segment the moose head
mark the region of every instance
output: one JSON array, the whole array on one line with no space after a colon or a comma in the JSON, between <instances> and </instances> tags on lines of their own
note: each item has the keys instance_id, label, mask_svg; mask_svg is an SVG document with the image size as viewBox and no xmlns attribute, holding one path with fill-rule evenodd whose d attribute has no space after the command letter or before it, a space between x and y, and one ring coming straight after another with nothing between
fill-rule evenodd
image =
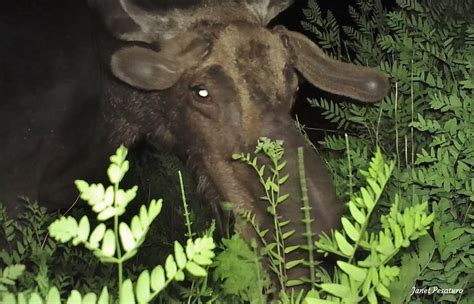
<instances>
[{"instance_id":1,"label":"moose head","mask_svg":"<svg viewBox=\"0 0 474 304\"><path fill-rule=\"evenodd\" d=\"M152 137L180 154L194 170L198 179L198 190L214 205L226 201L253 212L260 226L272 227L272 219L266 210L267 204L259 199L263 194L254 172L242 163L233 161L231 157L234 152L250 152L260 137L284 140L286 171L291 177L282 187L282 192L291 194L280 210L284 218L289 220L296 232L289 246L302 242L304 229L301 207L301 192L298 176L297 147L304 147L304 164L313 219L312 228L314 233L320 233L338 226L342 208L336 197L334 186L320 158L295 128L290 112L297 92L298 78L302 77L320 89L364 102L376 102L384 97L389 87L387 78L371 68L344 63L330 58L307 37L278 25L270 30L267 25L274 17L291 4L292 0L205 0L198 4L177 8L146 10L130 0L96 0L93 4L101 13L110 32L117 38L131 43L112 54L110 63L112 74L134 92L129 99L120 101L129 105L131 117L126 117L128 129L134 129L133 139L142 136ZM247 239L254 235L248 230L242 233ZM111 90L110 95L118 95Z\"/></svg>"}]
</instances>

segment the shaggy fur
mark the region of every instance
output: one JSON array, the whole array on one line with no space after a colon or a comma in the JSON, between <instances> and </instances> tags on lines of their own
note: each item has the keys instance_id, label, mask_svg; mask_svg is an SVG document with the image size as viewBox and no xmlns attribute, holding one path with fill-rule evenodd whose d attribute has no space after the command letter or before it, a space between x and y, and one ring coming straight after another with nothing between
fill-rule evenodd
<instances>
[{"instance_id":1,"label":"shaggy fur","mask_svg":"<svg viewBox=\"0 0 474 304\"><path fill-rule=\"evenodd\" d=\"M205 0L196 5L150 12L128 0L114 1L108 0L97 3L109 29L120 39L130 41L137 40L161 46L158 52L142 47L129 47L119 50L112 56L111 65L112 73L124 83L150 92L119 89L114 81L108 81L108 120L117 143L123 141L131 143L142 137L148 137L167 145L188 162L198 177L198 189L211 205L219 219L219 202L232 202L238 208L252 211L256 216L257 222L264 227L273 227L272 218L268 215L265 204L259 200L263 193L252 170L242 164L231 161L230 156L237 151L250 152L260 136L283 139L285 143L287 164L284 174L288 173L293 178L281 186L281 191L292 195L280 211L283 217L291 221L288 229L295 229L295 236L289 240L288 245L304 244L300 193L296 149L300 146L304 147L309 196L312 207L312 231L317 234L338 226L342 207L337 200L332 183L321 161L307 145L295 129L289 114L297 87L297 70L313 84L329 91L365 101L375 101L383 97L388 87L386 78L371 69L342 63L332 60L303 35L288 31L282 27L276 27L273 31L265 28L269 21L290 4L288 0L231 0L225 1ZM297 278L304 274L305 269L296 267L289 272L289 278ZM248 226L240 232L248 240L257 236ZM294 260L304 253L297 250L287 257ZM199 97L195 89L207 91L208 97ZM226 220L219 221L222 231ZM135 25L127 28L126 23Z\"/></svg>"}]
</instances>

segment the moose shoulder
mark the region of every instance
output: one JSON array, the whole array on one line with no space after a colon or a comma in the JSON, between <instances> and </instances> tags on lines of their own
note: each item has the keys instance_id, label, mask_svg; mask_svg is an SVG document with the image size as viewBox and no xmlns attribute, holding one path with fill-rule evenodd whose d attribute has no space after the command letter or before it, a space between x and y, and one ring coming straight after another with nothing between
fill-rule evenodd
<instances>
[{"instance_id":1,"label":"moose shoulder","mask_svg":"<svg viewBox=\"0 0 474 304\"><path fill-rule=\"evenodd\" d=\"M130 0L89 0L90 4L100 13L109 32L126 43L109 57L111 76L103 80L103 96L97 106L99 119L91 119L90 123L100 134L95 135L107 148L103 151L111 151L121 143L131 146L145 139L152 140L177 153L195 172L198 179L198 189L208 202L218 211L220 202L229 201L254 213L260 225L270 227L272 222L265 205L258 200L262 195L254 173L242 163L232 161L231 154L240 151L251 152L258 138L265 137L284 140L285 146L286 173L294 177L298 176L297 147L304 147L304 163L313 218L312 229L317 234L338 226L342 208L336 197L333 184L321 160L294 127L290 112L297 89L299 74L315 86L330 92L366 102L374 102L383 98L389 87L387 79L375 70L336 61L328 57L311 41L302 34L290 31L280 26L270 29L266 26L274 17L291 4L291 0L234 0L220 1L204 0L200 4L181 8L145 10ZM300 190L298 179L294 178L284 184L282 191L292 194L281 212L300 236L303 232ZM81 177L85 170L94 170L93 166L85 166L75 172L70 168L63 185ZM52 193L45 193L41 200L47 204L59 201ZM250 231L243 232L246 238L254 237ZM296 245L303 236L292 238ZM296 268L291 276L299 276Z\"/></svg>"}]
</instances>

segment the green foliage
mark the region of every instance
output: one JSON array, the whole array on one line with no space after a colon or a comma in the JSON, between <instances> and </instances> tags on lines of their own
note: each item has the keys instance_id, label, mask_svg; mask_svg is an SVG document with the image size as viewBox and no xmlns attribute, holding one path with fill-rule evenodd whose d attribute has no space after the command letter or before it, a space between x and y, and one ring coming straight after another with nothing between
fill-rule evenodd
<instances>
[{"instance_id":1,"label":"green foliage","mask_svg":"<svg viewBox=\"0 0 474 304\"><path fill-rule=\"evenodd\" d=\"M238 300L253 303L266 303L265 296L270 286L270 281L262 267L260 258L256 251L251 249L236 233L232 238L223 240L224 250L217 255L213 266L215 270L213 273L214 279L222 281L221 286L223 295L228 295L226 302L237 302Z\"/></svg>"},{"instance_id":2,"label":"green foliage","mask_svg":"<svg viewBox=\"0 0 474 304\"><path fill-rule=\"evenodd\" d=\"M232 159L241 161L252 167L258 175L259 181L265 192L265 196L259 198L269 204L267 211L273 218L273 227L265 227L268 229L261 230L251 212L247 210L237 210L252 226L256 231L261 241L264 245L264 255L267 256L270 262L270 268L277 276L281 289L285 290L287 286L292 286L304 283L299 281L288 281L286 271L304 262L304 260L289 261L285 258L286 254L299 248L299 246L285 247L285 240L292 236L296 230L293 229L289 230L285 228L290 222L284 219L278 212L280 205L288 199L289 195L280 193L280 186L286 182L289 176L288 174L281 176L282 171L286 165L286 161L281 161L284 154L283 141L279 140L273 141L267 138L263 137L258 140L254 158L248 153L234 154ZM264 165L258 165L258 154L263 154L270 162L269 169ZM265 237L270 228L273 230L272 241L268 243ZM268 169L271 173L267 174Z\"/></svg>"},{"instance_id":3,"label":"green foliage","mask_svg":"<svg viewBox=\"0 0 474 304\"><path fill-rule=\"evenodd\" d=\"M80 197L86 201L97 215L97 220L101 223L92 229L89 218L84 215L79 222L72 216L62 217L53 222L49 227L49 234L58 241L64 243L71 241L74 246L82 244L104 263L113 263L118 265L118 303L148 303L173 281L183 281L185 277L184 270L197 277L207 276L207 270L203 267L211 264L214 256L214 241L210 236L204 236L195 240L189 239L184 248L178 241L174 241L174 253L167 256L164 267L160 265L150 271L146 270L142 271L135 282L130 279L123 280L123 263L133 257L143 242L153 220L157 217L161 210L162 200L152 200L148 207L142 206L139 213L132 218L130 225L124 222L119 222L119 216L124 213L128 204L135 198L137 187L126 190L120 189L119 185L130 166L126 159L127 149L122 145L110 159L111 163L107 171L109 179L113 185L106 188L101 184L89 184L84 181L76 181L76 185L80 193ZM61 296L57 288L53 286L40 286L39 291L28 291L15 294L7 292L6 285L14 285L14 280L20 276L24 269L24 265L13 265L4 269L0 278L0 303L41 303L45 301L49 303L59 303ZM107 287L103 287L102 291L99 296L92 292L87 293L84 297L76 290L72 290L67 297L67 303L109 303L109 293ZM104 222L113 218L113 228L108 228Z\"/></svg>"},{"instance_id":4,"label":"green foliage","mask_svg":"<svg viewBox=\"0 0 474 304\"><path fill-rule=\"evenodd\" d=\"M47 229L53 218L35 203L26 204L27 213L15 220L8 218L4 209L0 209L0 231L8 245L0 251L0 303L34 303L67 301L67 303L140 303L153 301L168 303L264 303L270 300L271 283L260 262L266 258L283 292L279 294L278 303L335 303L339 302L442 303L449 302L472 303L467 294L472 290L473 258L474 144L473 90L474 86L474 29L468 1L445 0L439 1L397 0L397 7L388 13L380 0L360 0L348 10L356 26L340 26L331 12L322 12L315 0L309 0L304 28L314 33L320 46L334 58L362 65L376 66L392 78L393 90L381 103L370 106L326 99L310 99L311 104L323 109L323 115L347 134L326 136L322 151L340 194L348 203L348 214L341 219L342 228L322 237L315 244L309 224L312 220L306 192L302 150L298 151L306 243L293 246L285 245L294 234L282 213L290 193L281 193L281 187L289 177L281 174L285 165L283 143L264 138L259 140L255 154L237 154L233 157L252 167L265 194L262 199L273 219L273 227L259 227L253 214L245 210L235 210L254 227L263 245L262 253L254 243L250 248L236 235L223 243L215 258L211 231L194 240L199 231L196 224L202 217L191 212L188 204L196 200L193 193L183 189L193 188L190 175L176 175L184 166L168 154L154 155L141 162L142 182L172 192L170 202L182 198L183 204L172 204L182 215L183 233L188 240L168 242L174 250L172 254L165 253L162 265L151 267L138 264L146 258L158 255L156 244L144 251L146 234L155 234L149 226L162 210L162 200L153 200L128 221L119 221L129 203L138 196L137 187L121 190L119 185L129 168L126 149L118 149L107 172L112 186L77 181L76 186L97 216L93 218L80 214L60 218ZM304 281L288 281L287 270L302 264L310 268L313 290L306 294L290 289ZM316 266L312 250L316 246L321 253L335 255L339 260L332 276ZM463 288L464 294L411 295L413 288ZM308 249L308 258L288 262L287 254L298 249ZM396 163L383 161L380 151L371 150L377 146L396 159ZM188 285L184 281L186 272L198 278ZM177 230L167 221L164 225L171 233ZM174 290L169 295L165 289L175 281ZM54 243L52 237L72 245ZM368 157L375 153L366 172ZM158 162L158 166L149 165L152 158ZM81 265L88 265L86 274ZM176 299L176 289L182 297Z\"/></svg>"},{"instance_id":5,"label":"green foliage","mask_svg":"<svg viewBox=\"0 0 474 304\"><path fill-rule=\"evenodd\" d=\"M11 285L10 286L15 284L15 280L23 274L25 267L24 265L20 264L16 264L11 266L7 267L1 271L0 269L0 291L4 291L3 292L7 291L7 285Z\"/></svg>"},{"instance_id":6,"label":"green foliage","mask_svg":"<svg viewBox=\"0 0 474 304\"><path fill-rule=\"evenodd\" d=\"M397 160L394 177L387 185L386 195L382 195L379 206L384 210L388 209L397 196L401 207L411 207L428 200L430 209L436 214L431 234L423 236L415 247L401 257L400 277L405 279L395 281L391 288L391 303L401 303L405 301L421 303L444 302L469 302L467 295L472 288L474 242L472 206L474 199L474 101L473 97L474 69L474 30L469 1L442 0L438 1L398 0L397 7L388 13L379 0L357 1L357 6L349 10L356 26L335 27L331 22L330 14L323 16L315 1L309 1L309 6L305 13L308 19L303 25L314 33L323 46L328 42L327 37L341 37L340 41L335 40L332 48L326 48L334 57L363 65L376 66L391 77L393 88L391 94L378 104L367 106L344 101L338 103L325 99L310 99L312 105L322 108L325 117L347 132L347 137L336 135L326 136L323 150L341 195L349 196L353 189L347 182L347 175L354 176L353 186L360 187L364 176L354 170L365 163L371 147L379 146L387 153L394 153ZM443 289L464 289L464 294L411 295L411 287L428 288L434 286ZM351 148L342 155L347 142ZM377 222L370 225L376 228ZM348 157L353 164L347 162Z\"/></svg>"},{"instance_id":7,"label":"green foliage","mask_svg":"<svg viewBox=\"0 0 474 304\"><path fill-rule=\"evenodd\" d=\"M318 294L310 295L307 299L322 299L332 301L336 303L352 303L359 302L365 299L370 303L378 303L377 296L387 299L391 296L389 289L392 283L399 275L400 271L399 267L393 264L393 259L400 250L409 246L411 242L426 234L434 218L434 214L426 215L428 203L417 204L400 211L399 197L395 195L395 199L388 214L380 216L381 229L377 232L368 232L369 220L394 169L394 162L385 163L379 149L376 153L371 160L369 170L360 172L365 176L367 186L361 188L351 199L347 205L352 217L343 217L341 221L343 229L339 231L334 231L330 236L324 235L316 243L318 250L324 253L331 253L339 256L334 277L330 282L325 282L320 285L321 289L326 295L322 297Z\"/></svg>"},{"instance_id":8,"label":"green foliage","mask_svg":"<svg viewBox=\"0 0 474 304\"><path fill-rule=\"evenodd\" d=\"M304 214L302 221L305 226L305 231L303 235L306 239L306 244L308 253L308 257L307 262L309 267L310 275L309 281L308 283L312 286L314 286L316 282L315 273L315 263L314 252L315 248L313 245L313 238L316 234L312 232L311 224L314 220L311 215L312 208L309 201L308 193L308 189L305 175L304 162L304 152L303 147L298 147L297 151L298 155L298 168L300 180L301 189L302 197L302 206L301 208Z\"/></svg>"},{"instance_id":9,"label":"green foliage","mask_svg":"<svg viewBox=\"0 0 474 304\"><path fill-rule=\"evenodd\" d=\"M50 256L58 250L61 251L52 239L47 238L47 227L52 220L52 216L46 213L46 208L41 207L36 203L32 203L25 199L24 206L25 212L14 219L9 217L4 207L0 205L0 225L2 228L4 241L4 247L0 249L0 267L13 267L16 265L29 265L28 270L23 272L23 275L16 280L14 285L9 285L9 290L17 290L28 289L35 285L43 289L49 285L48 270L51 266L49 263ZM52 280L58 284L68 284L68 279L62 273ZM65 261L56 261L55 266L59 266Z\"/></svg>"}]
</instances>

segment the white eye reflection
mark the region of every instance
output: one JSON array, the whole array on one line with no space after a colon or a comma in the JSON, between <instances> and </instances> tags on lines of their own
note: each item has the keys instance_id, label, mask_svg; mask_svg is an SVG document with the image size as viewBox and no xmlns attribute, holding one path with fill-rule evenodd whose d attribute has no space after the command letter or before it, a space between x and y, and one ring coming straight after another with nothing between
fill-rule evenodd
<instances>
[{"instance_id":1,"label":"white eye reflection","mask_svg":"<svg viewBox=\"0 0 474 304\"><path fill-rule=\"evenodd\" d=\"M202 85L198 85L191 87L191 89L196 98L205 99L206 99L210 98L210 94L206 87Z\"/></svg>"},{"instance_id":2,"label":"white eye reflection","mask_svg":"<svg viewBox=\"0 0 474 304\"><path fill-rule=\"evenodd\" d=\"M207 89L199 89L197 93L199 96L205 98L209 96L209 93Z\"/></svg>"}]
</instances>

